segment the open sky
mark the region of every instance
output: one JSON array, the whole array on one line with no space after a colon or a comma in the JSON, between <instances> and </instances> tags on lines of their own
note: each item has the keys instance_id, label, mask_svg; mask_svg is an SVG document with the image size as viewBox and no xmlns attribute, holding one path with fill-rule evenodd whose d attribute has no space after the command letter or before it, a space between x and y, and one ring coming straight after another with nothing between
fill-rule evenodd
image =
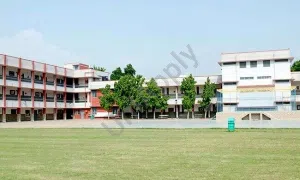
<instances>
[{"instance_id":1,"label":"open sky","mask_svg":"<svg viewBox=\"0 0 300 180\"><path fill-rule=\"evenodd\" d=\"M167 76L163 70L171 63L175 64L182 74L206 75L220 73L220 68L217 63L222 52L231 52L290 48L293 56L300 59L300 33L299 14L300 0L247 0L243 1L237 0L213 0L209 1L195 0L176 1L168 0L153 0L149 1L131 0L124 1L120 0L54 0L48 1L26 0L14 0L6 1L2 0L1 4L0 19L1 24L0 33L0 53L8 54L59 65L69 62L80 62L103 67L110 71L119 66L123 67L130 62L135 67L138 73L148 77L160 75ZM189 52L186 46L190 45L199 63L197 67L193 67L194 62L180 55L181 51ZM188 67L182 67L170 53L173 51L179 55ZM170 66L170 72L175 73L175 69Z\"/></svg>"}]
</instances>

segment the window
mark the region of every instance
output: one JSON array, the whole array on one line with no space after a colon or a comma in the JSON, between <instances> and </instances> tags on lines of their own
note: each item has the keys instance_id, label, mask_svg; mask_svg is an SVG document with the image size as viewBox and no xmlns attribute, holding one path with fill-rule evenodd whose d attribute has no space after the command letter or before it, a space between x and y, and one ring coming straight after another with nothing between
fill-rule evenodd
<instances>
[{"instance_id":1,"label":"window","mask_svg":"<svg viewBox=\"0 0 300 180\"><path fill-rule=\"evenodd\" d=\"M79 65L78 67L78 65L75 65L73 66L75 70L78 70Z\"/></svg>"},{"instance_id":2,"label":"window","mask_svg":"<svg viewBox=\"0 0 300 180\"><path fill-rule=\"evenodd\" d=\"M96 90L92 90L92 97L96 97L97 95L97 94Z\"/></svg>"},{"instance_id":3,"label":"window","mask_svg":"<svg viewBox=\"0 0 300 180\"><path fill-rule=\"evenodd\" d=\"M169 95L169 88L165 89L167 90L167 95Z\"/></svg>"},{"instance_id":4,"label":"window","mask_svg":"<svg viewBox=\"0 0 300 180\"><path fill-rule=\"evenodd\" d=\"M276 64L278 62L288 62L288 59L283 59L279 60L275 60Z\"/></svg>"},{"instance_id":5,"label":"window","mask_svg":"<svg viewBox=\"0 0 300 180\"><path fill-rule=\"evenodd\" d=\"M289 80L277 80L274 82L279 83L289 83Z\"/></svg>"},{"instance_id":6,"label":"window","mask_svg":"<svg viewBox=\"0 0 300 180\"><path fill-rule=\"evenodd\" d=\"M92 114L96 114L97 112L97 108L92 108Z\"/></svg>"},{"instance_id":7,"label":"window","mask_svg":"<svg viewBox=\"0 0 300 180\"><path fill-rule=\"evenodd\" d=\"M223 63L224 67L226 65L236 65L236 63L234 62L226 62L228 63Z\"/></svg>"},{"instance_id":8,"label":"window","mask_svg":"<svg viewBox=\"0 0 300 180\"><path fill-rule=\"evenodd\" d=\"M257 61L251 61L250 63L250 67L253 68L257 67Z\"/></svg>"},{"instance_id":9,"label":"window","mask_svg":"<svg viewBox=\"0 0 300 180\"><path fill-rule=\"evenodd\" d=\"M264 60L263 63L263 67L270 67L270 60Z\"/></svg>"},{"instance_id":10,"label":"window","mask_svg":"<svg viewBox=\"0 0 300 180\"><path fill-rule=\"evenodd\" d=\"M257 79L271 79L271 76L258 76Z\"/></svg>"},{"instance_id":11,"label":"window","mask_svg":"<svg viewBox=\"0 0 300 180\"><path fill-rule=\"evenodd\" d=\"M199 95L199 86L197 86L196 91L197 95Z\"/></svg>"},{"instance_id":12,"label":"window","mask_svg":"<svg viewBox=\"0 0 300 180\"><path fill-rule=\"evenodd\" d=\"M13 71L9 71L9 76L15 76L15 72Z\"/></svg>"},{"instance_id":13,"label":"window","mask_svg":"<svg viewBox=\"0 0 300 180\"><path fill-rule=\"evenodd\" d=\"M255 78L253 77L240 77L240 80L253 80Z\"/></svg>"},{"instance_id":14,"label":"window","mask_svg":"<svg viewBox=\"0 0 300 180\"><path fill-rule=\"evenodd\" d=\"M239 65L240 63L240 68L246 68L246 62L240 62Z\"/></svg>"},{"instance_id":15,"label":"window","mask_svg":"<svg viewBox=\"0 0 300 180\"><path fill-rule=\"evenodd\" d=\"M17 114L17 109L11 109L11 114Z\"/></svg>"},{"instance_id":16,"label":"window","mask_svg":"<svg viewBox=\"0 0 300 180\"><path fill-rule=\"evenodd\" d=\"M223 84L225 85L236 85L236 82L227 82L225 83Z\"/></svg>"}]
</instances>

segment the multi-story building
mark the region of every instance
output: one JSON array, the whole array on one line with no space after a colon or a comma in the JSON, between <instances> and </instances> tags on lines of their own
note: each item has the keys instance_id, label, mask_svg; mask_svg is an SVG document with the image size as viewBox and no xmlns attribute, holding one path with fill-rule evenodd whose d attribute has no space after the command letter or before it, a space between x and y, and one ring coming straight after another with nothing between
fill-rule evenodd
<instances>
[{"instance_id":1,"label":"multi-story building","mask_svg":"<svg viewBox=\"0 0 300 180\"><path fill-rule=\"evenodd\" d=\"M0 96L1 116L2 122L11 121L25 121L63 119L87 118L90 113L90 102L91 104L90 90L87 85L93 81L104 81L108 80L108 73L99 72L89 68L89 66L81 63L67 64L63 67L52 65L6 55L0 55Z\"/></svg>"},{"instance_id":2,"label":"multi-story building","mask_svg":"<svg viewBox=\"0 0 300 180\"><path fill-rule=\"evenodd\" d=\"M109 81L108 74L91 69L86 65L78 63L72 64L67 64L63 67L55 66L5 55L0 55L0 84L1 88L0 97L1 112L3 121L10 121L15 120L19 121L30 120L63 119L86 119L92 114L100 118L108 115L113 116L118 112L118 106L114 106L108 114L100 105L99 98L102 92L98 89L104 88L108 83L113 90L115 81ZM300 116L300 72L291 72L290 68L293 58L288 48L283 50L278 50L232 53L222 53L219 64L222 69L222 75L200 76L195 76L196 85L195 89L196 97L194 108L196 118L200 116L202 110L199 106L198 102L201 98L205 82L208 78L217 85L216 96L212 100L212 104L210 108L211 116L217 113L217 119L224 119L230 116L240 119L272 119L285 118L287 119ZM179 88L184 76L181 77L162 79L156 79L158 86L161 87L162 94L169 97L167 110L165 111L170 117L177 118L186 117L186 111L183 107L182 102L182 93ZM128 118L134 111L128 107L124 111L128 114ZM153 114L150 109L148 118Z\"/></svg>"}]
</instances>

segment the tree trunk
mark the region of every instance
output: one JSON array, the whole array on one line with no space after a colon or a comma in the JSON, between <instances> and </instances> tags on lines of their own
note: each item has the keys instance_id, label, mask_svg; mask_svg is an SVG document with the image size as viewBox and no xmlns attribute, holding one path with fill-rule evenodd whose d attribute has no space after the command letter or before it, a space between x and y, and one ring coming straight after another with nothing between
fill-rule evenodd
<instances>
[{"instance_id":1,"label":"tree trunk","mask_svg":"<svg viewBox=\"0 0 300 180\"><path fill-rule=\"evenodd\" d=\"M146 110L146 119L148 119L148 110Z\"/></svg>"},{"instance_id":2,"label":"tree trunk","mask_svg":"<svg viewBox=\"0 0 300 180\"><path fill-rule=\"evenodd\" d=\"M163 110L161 110L161 115L163 115Z\"/></svg>"},{"instance_id":3,"label":"tree trunk","mask_svg":"<svg viewBox=\"0 0 300 180\"><path fill-rule=\"evenodd\" d=\"M153 119L155 119L155 107L153 110Z\"/></svg>"},{"instance_id":4,"label":"tree trunk","mask_svg":"<svg viewBox=\"0 0 300 180\"><path fill-rule=\"evenodd\" d=\"M107 111L108 115L108 120L109 118L109 111Z\"/></svg>"},{"instance_id":5,"label":"tree trunk","mask_svg":"<svg viewBox=\"0 0 300 180\"><path fill-rule=\"evenodd\" d=\"M139 110L138 112L138 120L139 118Z\"/></svg>"},{"instance_id":6,"label":"tree trunk","mask_svg":"<svg viewBox=\"0 0 300 180\"><path fill-rule=\"evenodd\" d=\"M124 113L122 109L122 121L124 118Z\"/></svg>"},{"instance_id":7,"label":"tree trunk","mask_svg":"<svg viewBox=\"0 0 300 180\"><path fill-rule=\"evenodd\" d=\"M194 119L194 111L192 111L192 119Z\"/></svg>"},{"instance_id":8,"label":"tree trunk","mask_svg":"<svg viewBox=\"0 0 300 180\"><path fill-rule=\"evenodd\" d=\"M207 110L205 110L205 113L204 118L206 118L207 112Z\"/></svg>"},{"instance_id":9,"label":"tree trunk","mask_svg":"<svg viewBox=\"0 0 300 180\"><path fill-rule=\"evenodd\" d=\"M187 119L189 119L189 110L187 114Z\"/></svg>"}]
</instances>

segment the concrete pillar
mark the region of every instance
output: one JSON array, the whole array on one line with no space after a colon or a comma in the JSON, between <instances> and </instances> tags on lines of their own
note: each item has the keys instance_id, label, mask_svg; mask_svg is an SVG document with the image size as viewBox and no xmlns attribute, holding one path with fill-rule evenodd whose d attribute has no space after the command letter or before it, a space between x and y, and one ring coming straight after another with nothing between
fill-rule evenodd
<instances>
[{"instance_id":1,"label":"concrete pillar","mask_svg":"<svg viewBox=\"0 0 300 180\"><path fill-rule=\"evenodd\" d=\"M2 122L5 123L6 121L6 108L2 108Z\"/></svg>"},{"instance_id":2,"label":"concrete pillar","mask_svg":"<svg viewBox=\"0 0 300 180\"><path fill-rule=\"evenodd\" d=\"M21 122L21 109L19 107L17 110L17 122Z\"/></svg>"},{"instance_id":3,"label":"concrete pillar","mask_svg":"<svg viewBox=\"0 0 300 180\"><path fill-rule=\"evenodd\" d=\"M34 108L32 108L31 111L30 115L31 119L31 121L34 121Z\"/></svg>"},{"instance_id":4,"label":"concrete pillar","mask_svg":"<svg viewBox=\"0 0 300 180\"><path fill-rule=\"evenodd\" d=\"M46 109L44 107L43 112L43 121L46 121Z\"/></svg>"},{"instance_id":5,"label":"concrete pillar","mask_svg":"<svg viewBox=\"0 0 300 180\"><path fill-rule=\"evenodd\" d=\"M176 117L178 120L178 112L179 110L178 105L175 105L176 113Z\"/></svg>"},{"instance_id":6,"label":"concrete pillar","mask_svg":"<svg viewBox=\"0 0 300 180\"><path fill-rule=\"evenodd\" d=\"M64 109L63 115L63 119L66 120L67 120L67 116L66 109Z\"/></svg>"}]
</instances>

